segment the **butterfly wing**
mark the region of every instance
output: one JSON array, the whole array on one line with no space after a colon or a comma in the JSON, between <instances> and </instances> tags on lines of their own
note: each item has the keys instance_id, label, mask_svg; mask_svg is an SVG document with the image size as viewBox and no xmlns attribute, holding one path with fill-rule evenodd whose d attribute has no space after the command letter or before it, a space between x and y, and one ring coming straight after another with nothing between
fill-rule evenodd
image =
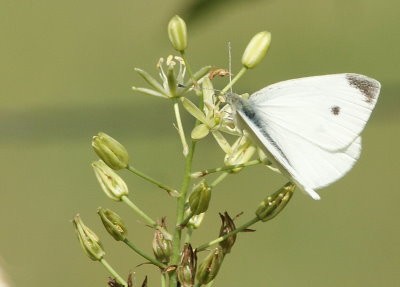
<instances>
[{"instance_id":1,"label":"butterfly wing","mask_svg":"<svg viewBox=\"0 0 400 287\"><path fill-rule=\"evenodd\" d=\"M298 185L315 199L320 199L315 190L323 187L337 180L349 171L359 157L361 149L361 141L360 134L374 107L379 93L380 86L379 82L364 76L353 74L338 74L298 79L282 82L269 86L252 95L249 100L237 110L240 119L244 126L253 136L266 153L272 158L279 168L295 181Z\"/></svg>"},{"instance_id":2,"label":"butterfly wing","mask_svg":"<svg viewBox=\"0 0 400 287\"><path fill-rule=\"evenodd\" d=\"M356 139L363 129L377 101L380 89L379 82L366 76L355 74L336 74L295 79L277 83L266 87L251 96L249 102L260 111L260 116L269 122L280 126L327 150L337 150L346 147Z\"/></svg>"}]
</instances>

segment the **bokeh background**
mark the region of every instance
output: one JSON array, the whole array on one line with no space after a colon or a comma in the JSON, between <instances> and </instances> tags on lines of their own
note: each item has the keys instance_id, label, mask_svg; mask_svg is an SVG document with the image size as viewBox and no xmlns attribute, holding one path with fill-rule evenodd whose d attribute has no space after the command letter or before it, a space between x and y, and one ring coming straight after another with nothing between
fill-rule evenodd
<instances>
[{"instance_id":1,"label":"bokeh background","mask_svg":"<svg viewBox=\"0 0 400 287\"><path fill-rule=\"evenodd\" d=\"M257 31L270 30L273 36L271 48L264 62L245 76L235 87L236 93L253 92L273 82L303 76L344 72L362 73L378 79L383 86L378 104L363 134L363 153L358 163L346 177L320 192L323 200L316 202L298 192L286 210L272 222L255 225L256 233L241 234L232 252L225 261L215 286L343 286L400 286L399 173L400 107L399 88L400 3L394 0L255 1L148 1L140 0L100 1L0 0L0 160L0 261L12 286L105 286L108 274L100 264L92 262L82 253L70 220L78 211L87 224L101 237L106 249L108 261L125 276L130 271L134 272L137 286L149 274L149 286L159 286L159 278L154 267L147 265L137 267L143 260L109 237L103 229L96 213L97 206L108 207L118 211L128 224L131 240L150 253L152 234L124 204L109 201L99 188L89 163L96 158L90 147L91 136L102 130L110 134L127 146L136 167L171 185L179 186L183 162L180 143L173 127L173 114L170 102L133 93L129 87L145 85L132 68L141 67L156 76L155 65L159 58L173 53L166 34L166 26L172 15L179 14L187 21L189 32L188 56L194 69L206 65L228 67L227 41L231 41L233 71L239 71L241 54L248 41ZM194 237L194 246L216 238L220 224L217 212L244 213L238 220L239 224L250 218L262 197L285 183L285 179L260 166L230 177L215 190L209 212L203 225ZM174 221L175 203L162 192L126 172L121 172L130 186L131 198L154 218L167 215L171 227ZM195 162L196 169L222 165L222 154L210 138L200 144ZM226 82L219 80L220 88Z\"/></svg>"}]
</instances>

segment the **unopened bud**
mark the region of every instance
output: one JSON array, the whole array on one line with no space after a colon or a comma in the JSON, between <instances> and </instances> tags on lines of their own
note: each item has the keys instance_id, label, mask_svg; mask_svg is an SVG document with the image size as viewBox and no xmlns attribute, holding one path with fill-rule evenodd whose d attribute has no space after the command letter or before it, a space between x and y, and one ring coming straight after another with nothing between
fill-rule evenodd
<instances>
[{"instance_id":1,"label":"unopened bud","mask_svg":"<svg viewBox=\"0 0 400 287\"><path fill-rule=\"evenodd\" d=\"M257 34L251 39L244 52L242 58L242 62L243 66L249 69L253 68L261 62L265 56L268 49L270 45L271 39L271 33L267 32L268 31L264 31Z\"/></svg>"},{"instance_id":2,"label":"unopened bud","mask_svg":"<svg viewBox=\"0 0 400 287\"><path fill-rule=\"evenodd\" d=\"M73 218L73 224L75 228L76 233L80 242L81 246L90 259L96 261L100 261L104 257L105 253L103 249L102 245L97 235L85 225L78 214Z\"/></svg>"},{"instance_id":3,"label":"unopened bud","mask_svg":"<svg viewBox=\"0 0 400 287\"><path fill-rule=\"evenodd\" d=\"M231 232L236 229L233 219L231 218L227 212L223 213L225 214L219 214L222 221L222 224L220 230L219 237L221 237ZM230 252L236 240L236 234L235 234L231 236L230 236L224 240L219 243L219 245L222 249L222 251L226 254Z\"/></svg>"},{"instance_id":4,"label":"unopened bud","mask_svg":"<svg viewBox=\"0 0 400 287\"><path fill-rule=\"evenodd\" d=\"M224 254L221 248L222 247L218 247L213 250L210 253L204 260L199 267L197 273L196 277L198 281L201 285L207 284L213 280L216 276L217 275L224 258Z\"/></svg>"},{"instance_id":5,"label":"unopened bud","mask_svg":"<svg viewBox=\"0 0 400 287\"><path fill-rule=\"evenodd\" d=\"M168 263L170 259L170 257L172 253L172 241L165 238L164 234L160 231L161 230L156 229L154 235L152 245L154 255L155 255L156 259L163 263ZM159 226L166 230L166 227L165 218L162 218L160 223Z\"/></svg>"},{"instance_id":6,"label":"unopened bud","mask_svg":"<svg viewBox=\"0 0 400 287\"><path fill-rule=\"evenodd\" d=\"M92 165L96 176L103 190L107 196L116 201L121 201L122 197L128 195L128 188L126 184L121 177L117 174L102 161L100 159L99 161L93 162Z\"/></svg>"},{"instance_id":7,"label":"unopened bud","mask_svg":"<svg viewBox=\"0 0 400 287\"><path fill-rule=\"evenodd\" d=\"M98 133L98 135L93 137L92 142L92 146L97 155L110 167L115 170L123 169L127 167L129 162L129 156L127 151L123 145L113 138L108 135L104 133Z\"/></svg>"},{"instance_id":8,"label":"unopened bud","mask_svg":"<svg viewBox=\"0 0 400 287\"><path fill-rule=\"evenodd\" d=\"M188 242L184 246L181 257L180 263L177 268L176 272L178 277L178 279L182 287L192 287L194 284L195 277L196 273L196 269L197 259L196 253Z\"/></svg>"},{"instance_id":9,"label":"unopened bud","mask_svg":"<svg viewBox=\"0 0 400 287\"><path fill-rule=\"evenodd\" d=\"M108 232L114 239L118 241L122 241L126 238L127 232L127 230L124 223L119 215L111 210L99 207L97 211L100 217L103 224Z\"/></svg>"},{"instance_id":10,"label":"unopened bud","mask_svg":"<svg viewBox=\"0 0 400 287\"><path fill-rule=\"evenodd\" d=\"M207 185L205 181L201 181L200 183L195 186L189 198L189 204L191 212L195 215L205 212L208 208L211 197L211 188Z\"/></svg>"},{"instance_id":11,"label":"unopened bud","mask_svg":"<svg viewBox=\"0 0 400 287\"><path fill-rule=\"evenodd\" d=\"M169 39L171 43L175 50L182 52L186 49L187 45L187 30L186 25L183 19L176 15L169 21L168 28L168 33Z\"/></svg>"},{"instance_id":12,"label":"unopened bud","mask_svg":"<svg viewBox=\"0 0 400 287\"><path fill-rule=\"evenodd\" d=\"M295 184L289 182L274 193L263 200L256 211L256 214L259 219L265 222L273 218L280 213L287 204L291 198L295 189Z\"/></svg>"}]
</instances>

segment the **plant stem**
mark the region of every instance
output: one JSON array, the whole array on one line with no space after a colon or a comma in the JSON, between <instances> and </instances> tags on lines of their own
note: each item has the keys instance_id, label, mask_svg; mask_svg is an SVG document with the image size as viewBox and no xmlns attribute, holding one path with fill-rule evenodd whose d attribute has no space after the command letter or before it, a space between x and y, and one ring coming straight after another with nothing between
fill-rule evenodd
<instances>
[{"instance_id":1,"label":"plant stem","mask_svg":"<svg viewBox=\"0 0 400 287\"><path fill-rule=\"evenodd\" d=\"M229 165L217 168L209 169L207 169L200 171L192 173L192 177L196 178L205 176L209 174L224 171L230 171L234 169L239 168L251 166L263 163L263 161L259 159L255 160L249 161L248 162L240 164L234 165Z\"/></svg>"},{"instance_id":2,"label":"plant stem","mask_svg":"<svg viewBox=\"0 0 400 287\"><path fill-rule=\"evenodd\" d=\"M216 239L202 245L196 248L196 250L197 252L202 251L213 245L223 241L229 237L234 235L246 229L252 225L256 223L261 220L257 217L254 217L254 218L232 231Z\"/></svg>"},{"instance_id":3,"label":"plant stem","mask_svg":"<svg viewBox=\"0 0 400 287\"><path fill-rule=\"evenodd\" d=\"M119 283L125 286L128 286L127 282L114 270L104 258L103 257L100 261L105 267Z\"/></svg>"},{"instance_id":4,"label":"plant stem","mask_svg":"<svg viewBox=\"0 0 400 287\"><path fill-rule=\"evenodd\" d=\"M221 94L225 94L236 82L240 79L247 70L247 68L243 67L242 68L239 72L233 79L221 92Z\"/></svg>"},{"instance_id":5,"label":"plant stem","mask_svg":"<svg viewBox=\"0 0 400 287\"><path fill-rule=\"evenodd\" d=\"M188 223L193 216L194 215L193 212L190 212L182 221L180 224L180 228L183 229Z\"/></svg>"},{"instance_id":6,"label":"plant stem","mask_svg":"<svg viewBox=\"0 0 400 287\"><path fill-rule=\"evenodd\" d=\"M197 84L195 79L194 79L192 71L190 66L187 60L186 55L184 51L180 51L182 52L180 53L183 60L187 69L190 79L192 80L194 85L196 86Z\"/></svg>"},{"instance_id":7,"label":"plant stem","mask_svg":"<svg viewBox=\"0 0 400 287\"><path fill-rule=\"evenodd\" d=\"M218 176L209 186L211 188L213 188L223 180L229 175L229 172L224 172L224 173Z\"/></svg>"},{"instance_id":8,"label":"plant stem","mask_svg":"<svg viewBox=\"0 0 400 287\"><path fill-rule=\"evenodd\" d=\"M153 258L146 254L138 248L131 242L126 238L122 241L125 243L134 251L138 254L152 263L162 269L166 268L166 265L158 261L157 259Z\"/></svg>"},{"instance_id":9,"label":"plant stem","mask_svg":"<svg viewBox=\"0 0 400 287\"><path fill-rule=\"evenodd\" d=\"M189 152L186 158L184 176L181 188L180 195L178 199L177 206L177 217L175 231L173 238L173 252L170 265L177 265L179 259L180 249L181 242L182 230L180 226L183 220L184 214L184 207L191 178L190 176L193 156L195 149L196 144L193 140L190 146ZM170 274L170 282L169 286L173 287L177 286L176 272Z\"/></svg>"},{"instance_id":10,"label":"plant stem","mask_svg":"<svg viewBox=\"0 0 400 287\"><path fill-rule=\"evenodd\" d=\"M189 243L190 242L193 231L193 229L188 227L186 230L185 238L184 242L187 243Z\"/></svg>"},{"instance_id":11,"label":"plant stem","mask_svg":"<svg viewBox=\"0 0 400 287\"><path fill-rule=\"evenodd\" d=\"M128 164L127 169L128 170L138 176L155 185L168 192L169 195L176 197L178 196L178 192L174 189L167 186L161 183L147 175L141 172L132 166Z\"/></svg>"},{"instance_id":12,"label":"plant stem","mask_svg":"<svg viewBox=\"0 0 400 287\"><path fill-rule=\"evenodd\" d=\"M152 227L157 229L162 232L166 239L171 240L172 238L171 234L166 230L162 227L160 226L144 212L138 207L126 196L122 196L122 201L124 201L128 206L132 208L133 211L146 221L146 223Z\"/></svg>"},{"instance_id":13,"label":"plant stem","mask_svg":"<svg viewBox=\"0 0 400 287\"><path fill-rule=\"evenodd\" d=\"M167 277L166 273L162 272L161 275L161 287L166 287L166 282L167 278L165 277Z\"/></svg>"},{"instance_id":14,"label":"plant stem","mask_svg":"<svg viewBox=\"0 0 400 287\"><path fill-rule=\"evenodd\" d=\"M121 198L123 202L124 202L138 215L143 219L147 222L146 223L153 227L157 227L157 226L156 222L152 219L144 212L138 207L125 195Z\"/></svg>"},{"instance_id":15,"label":"plant stem","mask_svg":"<svg viewBox=\"0 0 400 287\"><path fill-rule=\"evenodd\" d=\"M184 214L184 208L191 179L191 175L192 163L196 145L195 141L191 140L191 142L186 158L185 162L184 175L180 191L180 196L177 200L177 213L175 230L173 240L173 250L170 262L170 265L177 265L180 255L180 250L182 235L182 230L180 226L183 220ZM190 77L193 81L194 85L196 85L190 66L184 53L182 50L181 55L187 68ZM170 274L169 287L177 287L177 276L175 271ZM204 103L202 95L200 89L195 93L200 96L199 109L203 110ZM186 140L183 133L183 128L182 130L182 135L180 134L182 142L186 144ZM177 100L174 104L174 109L179 112L178 103ZM194 126L198 125L199 121L195 120ZM180 121L180 115L179 118Z\"/></svg>"}]
</instances>

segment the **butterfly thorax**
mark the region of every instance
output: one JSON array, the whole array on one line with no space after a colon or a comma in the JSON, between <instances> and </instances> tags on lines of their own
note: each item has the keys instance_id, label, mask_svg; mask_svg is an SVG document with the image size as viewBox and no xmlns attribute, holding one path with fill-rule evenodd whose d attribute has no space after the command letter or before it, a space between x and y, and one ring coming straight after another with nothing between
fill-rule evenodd
<instances>
[{"instance_id":1,"label":"butterfly thorax","mask_svg":"<svg viewBox=\"0 0 400 287\"><path fill-rule=\"evenodd\" d=\"M248 101L249 100L243 99L240 95L233 93L228 93L226 96L227 103L231 106L233 113L236 114L238 110L239 111L243 112L247 117L251 119L255 118L256 115L252 106Z\"/></svg>"}]
</instances>

